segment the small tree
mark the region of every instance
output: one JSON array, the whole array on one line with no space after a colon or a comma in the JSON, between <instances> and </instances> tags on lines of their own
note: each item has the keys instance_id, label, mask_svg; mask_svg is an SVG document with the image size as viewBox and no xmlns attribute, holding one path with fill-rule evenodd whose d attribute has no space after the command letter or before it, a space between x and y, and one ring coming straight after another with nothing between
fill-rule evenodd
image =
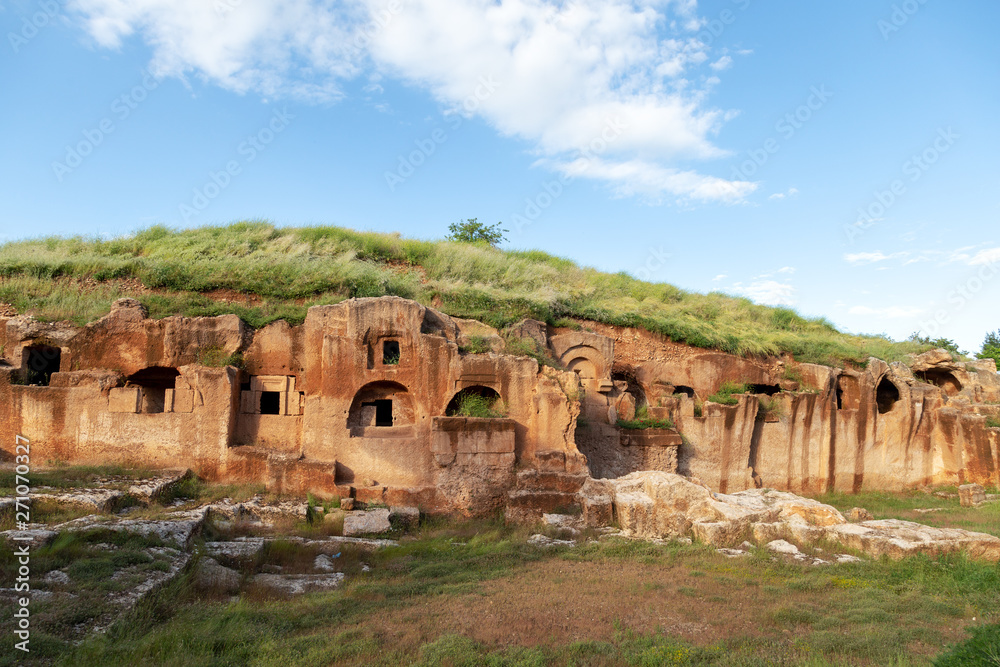
<instances>
[{"instance_id":1,"label":"small tree","mask_svg":"<svg viewBox=\"0 0 1000 667\"><path fill-rule=\"evenodd\" d=\"M493 247L507 240L504 234L509 231L501 227L501 222L491 225L478 222L476 217L448 225L450 234L446 238L452 241L471 243L485 243Z\"/></svg>"},{"instance_id":2,"label":"small tree","mask_svg":"<svg viewBox=\"0 0 1000 667\"><path fill-rule=\"evenodd\" d=\"M957 343L950 339L944 338L931 339L930 337L920 335L919 332L914 332L907 340L920 344L932 346L935 348L942 348L947 350L954 355L964 356L966 353L960 350Z\"/></svg>"},{"instance_id":3,"label":"small tree","mask_svg":"<svg viewBox=\"0 0 1000 667\"><path fill-rule=\"evenodd\" d=\"M993 358L1000 368L1000 329L995 332L989 332L986 336L981 351L976 356L980 359Z\"/></svg>"}]
</instances>

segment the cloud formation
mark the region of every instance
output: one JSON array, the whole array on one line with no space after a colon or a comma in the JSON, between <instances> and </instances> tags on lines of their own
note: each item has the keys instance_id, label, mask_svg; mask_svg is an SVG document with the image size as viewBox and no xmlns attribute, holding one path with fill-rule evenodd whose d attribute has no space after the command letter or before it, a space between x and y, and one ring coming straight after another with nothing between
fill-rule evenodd
<instances>
[{"instance_id":1,"label":"cloud formation","mask_svg":"<svg viewBox=\"0 0 1000 667\"><path fill-rule=\"evenodd\" d=\"M768 279L759 279L745 286L741 283L735 283L734 290L738 293L747 297L759 304L775 306L783 305L788 307L795 304L794 298L795 288L790 284Z\"/></svg>"},{"instance_id":2,"label":"cloud formation","mask_svg":"<svg viewBox=\"0 0 1000 667\"><path fill-rule=\"evenodd\" d=\"M709 49L695 37L702 23L694 0L665 0L649 5L622 0L580 0L571 4L545 0L352 0L336 3L318 0L71 0L69 6L99 46L118 49L127 38L139 37L153 50L151 70L159 76L195 77L236 92L288 96L311 101L334 101L343 96L343 82L371 72L394 76L426 90L448 110L483 119L503 135L526 141L539 156L538 164L608 183L617 195L701 201L738 202L754 191L758 184L706 175L676 164L727 156L712 140L730 114L706 105L707 90L719 80L698 71L721 71L731 63L726 55L710 63ZM625 128L611 141L605 139L609 123ZM580 173L580 157L587 157L591 167Z\"/></svg>"}]
</instances>

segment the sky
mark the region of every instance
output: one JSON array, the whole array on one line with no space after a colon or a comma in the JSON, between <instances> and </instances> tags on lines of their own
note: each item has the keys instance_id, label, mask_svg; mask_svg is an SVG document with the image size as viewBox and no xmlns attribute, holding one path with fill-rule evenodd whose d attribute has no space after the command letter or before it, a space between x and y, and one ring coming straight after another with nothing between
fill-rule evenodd
<instances>
[{"instance_id":1,"label":"sky","mask_svg":"<svg viewBox=\"0 0 1000 667\"><path fill-rule=\"evenodd\" d=\"M264 218L280 226L334 225L442 239L450 223L469 218L505 224L508 248L537 248L587 265L700 292L719 291L829 319L843 330L904 339L911 334L952 339L970 353L979 349L986 333L1000 328L1000 168L995 154L1000 146L999 2L964 0L661 0L657 2L513 0L17 0L0 3L0 155L1 241L51 235L116 236L157 224L180 228Z\"/></svg>"}]
</instances>

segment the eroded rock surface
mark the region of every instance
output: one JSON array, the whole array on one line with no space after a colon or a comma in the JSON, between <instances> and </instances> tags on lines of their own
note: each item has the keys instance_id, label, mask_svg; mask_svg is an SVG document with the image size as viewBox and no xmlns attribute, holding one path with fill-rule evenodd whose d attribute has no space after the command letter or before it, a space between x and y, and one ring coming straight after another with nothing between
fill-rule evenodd
<instances>
[{"instance_id":1,"label":"eroded rock surface","mask_svg":"<svg viewBox=\"0 0 1000 667\"><path fill-rule=\"evenodd\" d=\"M655 471L646 471L607 481L599 493L610 493L615 514L623 534L645 538L691 537L718 547L732 547L748 539L759 545L782 541L803 545L826 541L876 557L885 555L895 559L918 553L932 555L963 551L973 558L1000 560L1000 537L953 528L937 528L901 520L866 520L851 524L833 507L786 492L756 489L730 494L720 494L683 476Z\"/></svg>"}]
</instances>

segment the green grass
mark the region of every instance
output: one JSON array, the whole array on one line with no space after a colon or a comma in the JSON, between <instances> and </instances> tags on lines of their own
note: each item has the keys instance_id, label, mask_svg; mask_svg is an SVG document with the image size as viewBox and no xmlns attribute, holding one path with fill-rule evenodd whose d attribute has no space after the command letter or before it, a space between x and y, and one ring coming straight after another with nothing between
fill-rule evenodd
<instances>
[{"instance_id":1,"label":"green grass","mask_svg":"<svg viewBox=\"0 0 1000 667\"><path fill-rule=\"evenodd\" d=\"M727 405L735 405L739 402L738 395L747 393L752 389L748 384L726 381L715 394L708 397L707 401Z\"/></svg>"},{"instance_id":2,"label":"green grass","mask_svg":"<svg viewBox=\"0 0 1000 667\"><path fill-rule=\"evenodd\" d=\"M497 398L493 398L471 393L459 395L457 408L452 416L457 416L479 418L502 418L507 416L506 411L501 401Z\"/></svg>"},{"instance_id":3,"label":"green grass","mask_svg":"<svg viewBox=\"0 0 1000 667\"><path fill-rule=\"evenodd\" d=\"M62 643L51 657L60 665L146 664L151 665L538 665L769 665L926 664L926 659L910 654L913 645L941 645L940 629L961 619L993 614L1000 600L1000 571L995 564L970 561L961 556L874 561L817 568L786 563L758 553L738 560L728 559L703 546L613 539L589 542L570 550L540 551L524 544L526 532L492 523L449 524L436 519L423 528L417 538L378 553L345 556L374 564L371 573L353 575L339 591L281 600L257 599L247 595L233 602L200 599L186 576L179 579L114 625L106 635L93 637L77 647ZM617 565L638 562L657 568L677 568L678 577L689 577L678 594L691 601L704 597L703 584L734 591L750 587L764 635L756 637L735 636L697 646L662 632L636 633L619 625L610 640L547 643L539 646L490 646L444 631L405 647L366 622L370 619L422 619L425 606L444 596L478 596L484 581L520 576L525 568L546 559ZM987 626L965 645L945 650L960 655L980 655L996 644L996 631ZM271 547L270 560L290 566L313 557L294 546L277 543ZM713 595L721 621L730 600ZM667 594L660 586L645 586L650 596Z\"/></svg>"},{"instance_id":4,"label":"green grass","mask_svg":"<svg viewBox=\"0 0 1000 667\"><path fill-rule=\"evenodd\" d=\"M87 488L102 480L109 482L105 487L123 490L134 484L135 480L156 477L163 472L148 468L115 464L96 466L58 464L47 468L33 470L29 476L31 487L37 491L40 487L50 487L58 489ZM9 469L0 471L0 493L11 496L17 483L15 472Z\"/></svg>"},{"instance_id":5,"label":"green grass","mask_svg":"<svg viewBox=\"0 0 1000 667\"><path fill-rule=\"evenodd\" d=\"M491 351L491 347L489 338L482 336L470 336L466 344L460 346L460 351L464 353L475 354L483 354Z\"/></svg>"},{"instance_id":6,"label":"green grass","mask_svg":"<svg viewBox=\"0 0 1000 667\"><path fill-rule=\"evenodd\" d=\"M649 418L645 419L624 420L619 419L616 426L628 430L665 429L674 429L674 423L668 419L654 419Z\"/></svg>"},{"instance_id":7,"label":"green grass","mask_svg":"<svg viewBox=\"0 0 1000 667\"><path fill-rule=\"evenodd\" d=\"M674 429L674 423L668 419L656 419L649 417L647 406L640 406L635 413L635 418L631 420L618 419L616 423L618 427L629 430L662 429Z\"/></svg>"},{"instance_id":8,"label":"green grass","mask_svg":"<svg viewBox=\"0 0 1000 667\"><path fill-rule=\"evenodd\" d=\"M68 319L80 325L106 314L113 298L133 295L148 307L152 316L237 314L255 328L278 319L301 323L309 306L334 303L350 297L396 295L435 305L450 315L478 320L499 328L528 317L562 325L574 318L645 329L689 345L744 355L792 354L800 361L823 363L847 361L862 365L870 355L893 362L929 348L921 343L893 341L884 336L854 336L839 332L825 319L806 319L789 309L755 305L747 299L718 293L700 294L686 292L668 284L642 282L624 273L603 273L536 250L499 250L463 243L403 239L398 235L355 231L334 227L278 228L264 221L246 221L225 226L176 231L158 225L129 236L106 240L52 237L6 243L0 247L0 300L47 320ZM221 288L259 297L252 305L224 303L204 295ZM155 292L137 293L125 280L137 280Z\"/></svg>"},{"instance_id":9,"label":"green grass","mask_svg":"<svg viewBox=\"0 0 1000 667\"><path fill-rule=\"evenodd\" d=\"M986 428L1000 428L1000 418L994 417L987 417L986 422Z\"/></svg>"},{"instance_id":10,"label":"green grass","mask_svg":"<svg viewBox=\"0 0 1000 667\"><path fill-rule=\"evenodd\" d=\"M814 496L819 501L833 506L843 513L854 507L862 507L869 510L876 519L901 519L939 527L951 527L991 534L1000 537L1000 502L989 502L977 507L962 507L957 497L942 497L920 490L912 490L897 493L870 491L857 494L831 493ZM937 491L944 491L956 496L954 487L942 487ZM919 512L920 509L933 509L933 512Z\"/></svg>"}]
</instances>

